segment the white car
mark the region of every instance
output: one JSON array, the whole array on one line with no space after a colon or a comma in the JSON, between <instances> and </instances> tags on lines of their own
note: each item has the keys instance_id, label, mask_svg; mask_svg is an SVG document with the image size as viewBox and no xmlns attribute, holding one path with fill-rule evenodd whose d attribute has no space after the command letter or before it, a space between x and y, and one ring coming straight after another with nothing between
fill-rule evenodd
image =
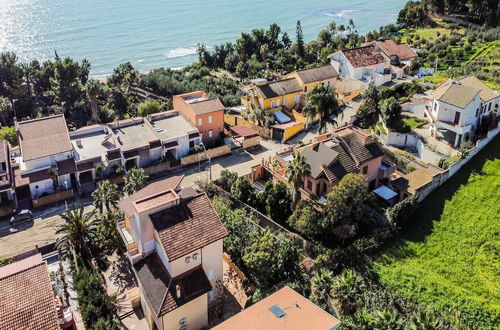
<instances>
[{"instance_id":1,"label":"white car","mask_svg":"<svg viewBox=\"0 0 500 330\"><path fill-rule=\"evenodd\" d=\"M11 218L9 221L11 225L13 225L17 223L33 219L33 215L31 211L32 210L25 209L23 210L22 210L16 215L11 217Z\"/></svg>"}]
</instances>

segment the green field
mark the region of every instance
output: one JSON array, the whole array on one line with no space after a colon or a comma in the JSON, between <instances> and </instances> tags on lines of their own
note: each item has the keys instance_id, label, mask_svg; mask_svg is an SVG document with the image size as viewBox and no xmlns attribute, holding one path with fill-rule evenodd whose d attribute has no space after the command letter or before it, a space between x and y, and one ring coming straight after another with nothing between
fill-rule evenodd
<instances>
[{"instance_id":1,"label":"green field","mask_svg":"<svg viewBox=\"0 0 500 330\"><path fill-rule=\"evenodd\" d=\"M497 137L453 178L426 198L421 205L418 219L422 223L414 223L404 235L406 241L391 249L379 258L374 267L380 276L381 282L391 289L426 306L434 308L461 328L473 328L492 329L498 326L500 319L500 181L499 137ZM449 199L459 184L467 178L474 167L480 169L486 157L496 159L487 161L480 172L472 174L464 185Z\"/></svg>"}]
</instances>

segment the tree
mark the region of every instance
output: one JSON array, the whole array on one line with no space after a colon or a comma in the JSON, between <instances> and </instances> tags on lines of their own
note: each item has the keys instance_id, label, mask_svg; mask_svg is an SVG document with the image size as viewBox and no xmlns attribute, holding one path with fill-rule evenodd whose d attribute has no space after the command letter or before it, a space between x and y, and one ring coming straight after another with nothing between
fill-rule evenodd
<instances>
[{"instance_id":1,"label":"tree","mask_svg":"<svg viewBox=\"0 0 500 330\"><path fill-rule=\"evenodd\" d=\"M331 295L335 302L335 306L342 315L352 315L356 309L358 298L365 289L364 283L360 276L354 271L346 268L342 273L334 278L332 285Z\"/></svg>"},{"instance_id":2,"label":"tree","mask_svg":"<svg viewBox=\"0 0 500 330\"><path fill-rule=\"evenodd\" d=\"M91 111L92 115L91 117L92 121L97 122L99 118L98 113L97 97L101 91L101 84L98 80L94 79L89 79L85 87L86 92L88 97L89 97L91 105Z\"/></svg>"},{"instance_id":3,"label":"tree","mask_svg":"<svg viewBox=\"0 0 500 330\"><path fill-rule=\"evenodd\" d=\"M297 21L296 30L296 36L297 54L301 57L305 56L304 55L304 40L303 33L300 21L301 20Z\"/></svg>"},{"instance_id":4,"label":"tree","mask_svg":"<svg viewBox=\"0 0 500 330\"><path fill-rule=\"evenodd\" d=\"M17 136L15 127L13 126L8 126L0 128L0 140L7 140L12 146L16 146L18 142L17 140Z\"/></svg>"},{"instance_id":5,"label":"tree","mask_svg":"<svg viewBox=\"0 0 500 330\"><path fill-rule=\"evenodd\" d=\"M230 171L226 169L225 169L220 172L220 177L217 181L220 186L225 190L229 192L231 191L231 188L233 184L238 178L238 174L235 172Z\"/></svg>"},{"instance_id":6,"label":"tree","mask_svg":"<svg viewBox=\"0 0 500 330\"><path fill-rule=\"evenodd\" d=\"M401 114L402 108L397 99L393 97L380 101L380 106L382 117L386 126L389 128L396 128L401 123L402 119Z\"/></svg>"},{"instance_id":7,"label":"tree","mask_svg":"<svg viewBox=\"0 0 500 330\"><path fill-rule=\"evenodd\" d=\"M96 244L99 234L93 212L84 213L84 208L80 206L80 208L68 211L60 216L65 223L57 227L56 234L59 235L63 235L56 241L56 246L61 253L67 257L71 254L76 265L78 265L80 261L84 266L90 266L92 257L93 244Z\"/></svg>"},{"instance_id":8,"label":"tree","mask_svg":"<svg viewBox=\"0 0 500 330\"><path fill-rule=\"evenodd\" d=\"M231 187L231 194L237 199L244 203L252 205L255 200L255 189L251 181L246 177L240 176L242 177L238 177Z\"/></svg>"},{"instance_id":9,"label":"tree","mask_svg":"<svg viewBox=\"0 0 500 330\"><path fill-rule=\"evenodd\" d=\"M93 204L99 211L99 213L103 213L104 209L108 212L110 212L117 207L118 203L120 199L120 194L118 188L116 184L111 184L108 180L104 180L99 183L98 187L92 194Z\"/></svg>"},{"instance_id":10,"label":"tree","mask_svg":"<svg viewBox=\"0 0 500 330\"><path fill-rule=\"evenodd\" d=\"M161 101L157 100L147 99L140 103L138 107L138 115L144 117L145 117L151 114L157 113L161 111L162 111L162 106Z\"/></svg>"},{"instance_id":11,"label":"tree","mask_svg":"<svg viewBox=\"0 0 500 330\"><path fill-rule=\"evenodd\" d=\"M388 218L390 222L393 226L400 227L408 223L413 217L418 206L418 196L416 195L407 198L399 202L392 207L387 209L386 213Z\"/></svg>"},{"instance_id":12,"label":"tree","mask_svg":"<svg viewBox=\"0 0 500 330\"><path fill-rule=\"evenodd\" d=\"M299 153L294 153L291 161L287 163L286 173L288 177L288 182L293 186L294 192L292 207L294 209L300 197L300 193L299 188L303 185L304 177L310 176L310 165L306 161L305 157Z\"/></svg>"},{"instance_id":13,"label":"tree","mask_svg":"<svg viewBox=\"0 0 500 330\"><path fill-rule=\"evenodd\" d=\"M291 205L292 199L288 187L284 183L280 182L274 184L270 181L266 182L266 183L259 199L260 199L265 207L266 213L275 221L281 223L285 223L290 215L291 211Z\"/></svg>"},{"instance_id":14,"label":"tree","mask_svg":"<svg viewBox=\"0 0 500 330\"><path fill-rule=\"evenodd\" d=\"M13 116L13 107L11 101L4 97L0 96L0 120L2 125L7 125L11 123L11 119Z\"/></svg>"},{"instance_id":15,"label":"tree","mask_svg":"<svg viewBox=\"0 0 500 330\"><path fill-rule=\"evenodd\" d=\"M326 130L328 124L337 125L336 118L342 113L334 88L328 85L316 85L312 91L307 94L307 103L302 112L309 118L313 120L319 117L319 132L322 133Z\"/></svg>"},{"instance_id":16,"label":"tree","mask_svg":"<svg viewBox=\"0 0 500 330\"><path fill-rule=\"evenodd\" d=\"M364 176L360 174L349 173L343 177L339 183L333 187L331 192L327 196L327 200L325 204L325 215L322 219L323 233L328 233L327 237L337 240L344 243L357 235L359 229L364 223L364 219L365 215L363 209L369 198L369 194L367 188Z\"/></svg>"},{"instance_id":17,"label":"tree","mask_svg":"<svg viewBox=\"0 0 500 330\"><path fill-rule=\"evenodd\" d=\"M132 169L128 171L124 178L125 185L124 186L124 190L129 196L145 187L147 184L147 180L148 176L144 174L144 169L142 169L132 168Z\"/></svg>"},{"instance_id":18,"label":"tree","mask_svg":"<svg viewBox=\"0 0 500 330\"><path fill-rule=\"evenodd\" d=\"M402 322L398 315L395 311L391 309L385 308L384 310L376 312L374 316L372 325L374 330L396 329L401 328Z\"/></svg>"},{"instance_id":19,"label":"tree","mask_svg":"<svg viewBox=\"0 0 500 330\"><path fill-rule=\"evenodd\" d=\"M467 158L471 149L475 146L474 145L471 141L464 141L460 144L459 151L459 155L461 159Z\"/></svg>"},{"instance_id":20,"label":"tree","mask_svg":"<svg viewBox=\"0 0 500 330\"><path fill-rule=\"evenodd\" d=\"M307 237L312 238L316 237L321 232L320 223L320 218L322 215L310 202L304 201L299 201L292 215L288 219L288 224L295 230L300 234Z\"/></svg>"},{"instance_id":21,"label":"tree","mask_svg":"<svg viewBox=\"0 0 500 330\"><path fill-rule=\"evenodd\" d=\"M328 309L331 297L330 293L331 291L333 279L333 273L327 269L321 268L315 273L311 279L311 294L310 298L313 302L319 306L324 309Z\"/></svg>"},{"instance_id":22,"label":"tree","mask_svg":"<svg viewBox=\"0 0 500 330\"><path fill-rule=\"evenodd\" d=\"M98 230L100 239L97 243L101 251L107 255L111 255L114 251L123 247L123 241L117 229L117 222L124 216L119 212L108 212L99 214L96 220Z\"/></svg>"},{"instance_id":23,"label":"tree","mask_svg":"<svg viewBox=\"0 0 500 330\"><path fill-rule=\"evenodd\" d=\"M284 32L282 36L282 42L285 49L289 49L292 44L291 40L287 32Z\"/></svg>"}]
</instances>

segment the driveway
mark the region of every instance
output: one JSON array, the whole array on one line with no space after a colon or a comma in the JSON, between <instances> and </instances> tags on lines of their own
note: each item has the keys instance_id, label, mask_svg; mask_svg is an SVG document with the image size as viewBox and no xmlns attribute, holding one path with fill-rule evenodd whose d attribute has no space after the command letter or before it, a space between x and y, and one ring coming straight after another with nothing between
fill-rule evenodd
<instances>
[{"instance_id":1,"label":"driveway","mask_svg":"<svg viewBox=\"0 0 500 330\"><path fill-rule=\"evenodd\" d=\"M59 214L67 211L64 204L39 211L34 213L35 219L20 223L14 226L10 226L7 219L0 221L0 259L11 257L33 250L37 246L41 247L55 242L59 236L55 233L58 225L62 224L63 220ZM90 211L94 208L86 202L85 211Z\"/></svg>"}]
</instances>

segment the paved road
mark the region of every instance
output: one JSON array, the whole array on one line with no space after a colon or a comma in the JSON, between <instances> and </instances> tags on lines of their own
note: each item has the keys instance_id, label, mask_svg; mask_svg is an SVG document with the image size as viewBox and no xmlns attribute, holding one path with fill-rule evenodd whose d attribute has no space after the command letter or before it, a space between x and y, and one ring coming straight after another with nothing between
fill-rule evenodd
<instances>
[{"instance_id":1,"label":"paved road","mask_svg":"<svg viewBox=\"0 0 500 330\"><path fill-rule=\"evenodd\" d=\"M63 221L59 214L65 211L65 205L60 205L34 214L34 220L28 221L10 226L7 219L0 222L0 259L14 256L34 249L35 245L44 246L55 242L59 236L55 234L57 228ZM85 211L89 211L93 209L92 205L85 206Z\"/></svg>"}]
</instances>

